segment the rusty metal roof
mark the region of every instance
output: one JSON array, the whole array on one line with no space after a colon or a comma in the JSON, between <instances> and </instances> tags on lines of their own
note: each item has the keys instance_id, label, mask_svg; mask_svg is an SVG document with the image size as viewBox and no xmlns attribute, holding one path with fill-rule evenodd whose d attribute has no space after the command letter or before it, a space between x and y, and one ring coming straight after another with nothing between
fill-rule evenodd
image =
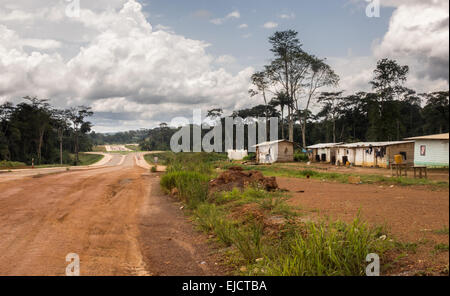
<instances>
[{"instance_id":1,"label":"rusty metal roof","mask_svg":"<svg viewBox=\"0 0 450 296\"><path fill-rule=\"evenodd\" d=\"M443 134L439 134L423 136L408 138L404 140L449 140L449 133L445 133Z\"/></svg>"}]
</instances>

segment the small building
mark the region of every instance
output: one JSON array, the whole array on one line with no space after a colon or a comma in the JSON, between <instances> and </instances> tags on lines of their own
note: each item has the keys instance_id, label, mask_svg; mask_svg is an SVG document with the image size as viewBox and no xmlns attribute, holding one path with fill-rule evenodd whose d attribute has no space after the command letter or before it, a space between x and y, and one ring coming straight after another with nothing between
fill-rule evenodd
<instances>
[{"instance_id":1,"label":"small building","mask_svg":"<svg viewBox=\"0 0 450 296\"><path fill-rule=\"evenodd\" d=\"M404 140L411 140L415 142L414 155L414 165L418 166L435 167L435 168L442 167L449 167L449 133L444 134L440 134L417 137L409 138Z\"/></svg>"},{"instance_id":2,"label":"small building","mask_svg":"<svg viewBox=\"0 0 450 296\"><path fill-rule=\"evenodd\" d=\"M348 162L356 166L389 168L394 161L396 155L402 155L404 164L414 165L414 141L394 141L392 142L362 142L338 145L335 148L336 152L335 153L338 164L345 164Z\"/></svg>"},{"instance_id":3,"label":"small building","mask_svg":"<svg viewBox=\"0 0 450 296\"><path fill-rule=\"evenodd\" d=\"M320 143L322 144L311 145L313 146L308 146L307 149L311 152L307 153L309 154L310 161L315 162L321 162L334 163L336 162L335 153L334 154L335 150L334 148L338 145L342 144L344 143Z\"/></svg>"},{"instance_id":4,"label":"small building","mask_svg":"<svg viewBox=\"0 0 450 296\"><path fill-rule=\"evenodd\" d=\"M269 164L277 162L294 162L294 143L290 141L284 140L277 140L279 141L265 142L252 146L256 148L256 159L257 163L264 164Z\"/></svg>"},{"instance_id":5,"label":"small building","mask_svg":"<svg viewBox=\"0 0 450 296\"><path fill-rule=\"evenodd\" d=\"M229 160L242 160L249 155L247 150L228 150L227 152Z\"/></svg>"},{"instance_id":6,"label":"small building","mask_svg":"<svg viewBox=\"0 0 450 296\"><path fill-rule=\"evenodd\" d=\"M312 162L321 162L342 165L349 163L356 166L389 168L394 159L395 155L403 155L404 164L414 165L414 141L398 141L394 142L369 142L345 143L333 143L317 144L306 148L311 149L310 158Z\"/></svg>"}]
</instances>

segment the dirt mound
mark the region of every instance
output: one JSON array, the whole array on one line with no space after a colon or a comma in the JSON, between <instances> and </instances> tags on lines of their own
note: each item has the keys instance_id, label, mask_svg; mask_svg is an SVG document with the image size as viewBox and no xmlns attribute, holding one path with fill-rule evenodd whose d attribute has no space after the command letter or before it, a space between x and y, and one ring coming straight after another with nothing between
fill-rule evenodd
<instances>
[{"instance_id":1,"label":"dirt mound","mask_svg":"<svg viewBox=\"0 0 450 296\"><path fill-rule=\"evenodd\" d=\"M240 167L232 167L227 170L221 174L218 178L211 181L209 185L209 192L212 193L224 191L232 191L235 187L242 190L250 186L255 186L263 189L269 191L273 191L279 188L275 177L265 177L261 172L257 171L245 171Z\"/></svg>"}]
</instances>

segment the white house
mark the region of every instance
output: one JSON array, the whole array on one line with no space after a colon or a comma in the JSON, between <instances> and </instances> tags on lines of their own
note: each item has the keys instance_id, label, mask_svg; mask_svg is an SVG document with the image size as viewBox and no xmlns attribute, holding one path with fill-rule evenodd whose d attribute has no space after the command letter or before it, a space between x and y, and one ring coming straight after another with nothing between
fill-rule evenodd
<instances>
[{"instance_id":1,"label":"white house","mask_svg":"<svg viewBox=\"0 0 450 296\"><path fill-rule=\"evenodd\" d=\"M416 166L437 167L449 167L449 133L444 134L439 134L426 136L416 137L405 139L415 141L414 158L414 163Z\"/></svg>"},{"instance_id":2,"label":"white house","mask_svg":"<svg viewBox=\"0 0 450 296\"><path fill-rule=\"evenodd\" d=\"M242 160L249 155L247 150L229 150L227 151L228 155L228 158L231 160Z\"/></svg>"},{"instance_id":3,"label":"white house","mask_svg":"<svg viewBox=\"0 0 450 296\"><path fill-rule=\"evenodd\" d=\"M336 160L333 153L335 150L331 148L335 148L338 144L339 145L344 143L322 143L320 144L312 145L307 147L307 149L311 151L309 155L310 155L310 160L314 162L329 162L334 163Z\"/></svg>"}]
</instances>

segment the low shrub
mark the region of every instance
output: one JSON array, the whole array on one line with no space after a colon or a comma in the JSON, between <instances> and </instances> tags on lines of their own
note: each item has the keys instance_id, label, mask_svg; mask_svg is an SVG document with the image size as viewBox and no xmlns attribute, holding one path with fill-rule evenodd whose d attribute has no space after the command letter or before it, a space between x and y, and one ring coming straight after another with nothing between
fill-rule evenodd
<instances>
[{"instance_id":1,"label":"low shrub","mask_svg":"<svg viewBox=\"0 0 450 296\"><path fill-rule=\"evenodd\" d=\"M242 159L245 161L256 161L256 153L250 153L245 157Z\"/></svg>"},{"instance_id":2,"label":"low shrub","mask_svg":"<svg viewBox=\"0 0 450 296\"><path fill-rule=\"evenodd\" d=\"M178 194L181 200L185 201L192 209L197 204L206 200L208 195L208 183L210 179L209 176L198 172L180 171L173 171L167 173L162 177L160 182L161 186L169 192L175 188L178 190Z\"/></svg>"},{"instance_id":3,"label":"low shrub","mask_svg":"<svg viewBox=\"0 0 450 296\"><path fill-rule=\"evenodd\" d=\"M9 161L3 160L1 161L0 162L0 168L9 168L22 167L26 166L26 164L22 162Z\"/></svg>"},{"instance_id":4,"label":"low shrub","mask_svg":"<svg viewBox=\"0 0 450 296\"><path fill-rule=\"evenodd\" d=\"M308 162L309 160L308 154L297 150L296 152L295 150L294 157L294 161L297 162Z\"/></svg>"}]
</instances>

